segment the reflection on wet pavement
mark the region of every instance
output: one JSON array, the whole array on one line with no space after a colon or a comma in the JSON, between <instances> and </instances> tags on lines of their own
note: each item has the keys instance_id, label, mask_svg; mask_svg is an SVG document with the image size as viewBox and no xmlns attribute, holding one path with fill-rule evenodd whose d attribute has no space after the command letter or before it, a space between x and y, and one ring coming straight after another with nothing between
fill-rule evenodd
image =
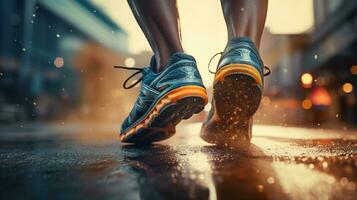
<instances>
[{"instance_id":1,"label":"reflection on wet pavement","mask_svg":"<svg viewBox=\"0 0 357 200\"><path fill-rule=\"evenodd\" d=\"M157 144L156 145L147 147L138 147L129 145L123 146L123 154L125 158L124 161L131 167L131 171L136 175L139 188L140 198L143 199L208 199L209 195L209 189L204 185L199 183L190 173L186 171L187 167L186 168L178 155L177 157L177 153L171 146Z\"/></svg>"},{"instance_id":2,"label":"reflection on wet pavement","mask_svg":"<svg viewBox=\"0 0 357 200\"><path fill-rule=\"evenodd\" d=\"M200 124L183 124L178 129L178 133L169 140L149 146L124 145L117 142L116 131L110 127L105 129L62 129L50 128L40 134L41 127L22 133L7 131L0 141L0 199L9 199L26 197L37 199L61 199L65 198L94 199L231 199L356 199L357 161L357 135L352 132L291 128L272 126L255 126L253 132L254 137L250 146L244 149L220 148L206 143L200 139L198 135Z\"/></svg>"}]
</instances>

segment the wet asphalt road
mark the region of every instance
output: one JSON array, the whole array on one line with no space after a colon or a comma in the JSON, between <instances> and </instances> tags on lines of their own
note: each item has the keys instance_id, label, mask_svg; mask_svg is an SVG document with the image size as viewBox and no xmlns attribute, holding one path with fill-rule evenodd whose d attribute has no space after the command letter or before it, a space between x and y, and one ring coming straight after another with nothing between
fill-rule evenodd
<instances>
[{"instance_id":1,"label":"wet asphalt road","mask_svg":"<svg viewBox=\"0 0 357 200\"><path fill-rule=\"evenodd\" d=\"M252 144L246 149L219 148L204 142L198 136L200 124L186 124L179 125L177 134L169 140L147 147L120 144L116 137L116 126L65 125L59 126L25 125L18 127L1 128L0 151L0 199L167 199L357 199L357 134L352 131L339 131L316 129L308 129L258 125L254 126Z\"/></svg>"}]
</instances>

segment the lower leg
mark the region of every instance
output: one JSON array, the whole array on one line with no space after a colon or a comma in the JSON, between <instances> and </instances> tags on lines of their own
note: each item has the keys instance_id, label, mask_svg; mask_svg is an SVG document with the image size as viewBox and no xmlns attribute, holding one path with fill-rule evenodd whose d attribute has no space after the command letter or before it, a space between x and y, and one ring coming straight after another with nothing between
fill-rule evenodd
<instances>
[{"instance_id":1,"label":"lower leg","mask_svg":"<svg viewBox=\"0 0 357 200\"><path fill-rule=\"evenodd\" d=\"M160 71L165 68L168 62L171 55L176 52L182 52L183 50L181 43L179 24L179 17L176 0L128 0L129 5L137 21L145 35L153 51L155 56L156 62L155 70Z\"/></svg>"},{"instance_id":2,"label":"lower leg","mask_svg":"<svg viewBox=\"0 0 357 200\"><path fill-rule=\"evenodd\" d=\"M259 49L259 46L262 34L264 28L267 11L268 4L268 0L221 0L222 9L223 11L228 33L228 39L239 37L249 37L256 45Z\"/></svg>"}]
</instances>

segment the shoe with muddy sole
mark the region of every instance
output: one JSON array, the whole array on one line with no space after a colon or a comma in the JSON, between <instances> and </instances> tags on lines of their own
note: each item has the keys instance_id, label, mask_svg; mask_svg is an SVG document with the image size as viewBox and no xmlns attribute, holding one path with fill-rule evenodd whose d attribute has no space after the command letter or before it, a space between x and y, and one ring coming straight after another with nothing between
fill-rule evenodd
<instances>
[{"instance_id":1,"label":"shoe with muddy sole","mask_svg":"<svg viewBox=\"0 0 357 200\"><path fill-rule=\"evenodd\" d=\"M254 45L248 38L238 38L229 42L221 58L216 71L213 86L213 95L212 106L208 116L201 129L200 137L210 143L222 146L243 146L249 144L252 137L252 128L253 116L259 107L263 91L263 75L264 66Z\"/></svg>"}]
</instances>

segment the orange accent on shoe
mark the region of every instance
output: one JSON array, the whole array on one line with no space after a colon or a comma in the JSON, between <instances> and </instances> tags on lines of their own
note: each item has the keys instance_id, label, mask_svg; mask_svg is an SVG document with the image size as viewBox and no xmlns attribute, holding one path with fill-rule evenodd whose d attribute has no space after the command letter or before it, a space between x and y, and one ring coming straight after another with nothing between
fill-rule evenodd
<instances>
[{"instance_id":1,"label":"orange accent on shoe","mask_svg":"<svg viewBox=\"0 0 357 200\"><path fill-rule=\"evenodd\" d=\"M255 79L257 83L261 86L263 86L263 81L261 76L258 70L254 67L250 65L244 64L230 64L228 65L227 65L218 70L215 77L214 78L214 84L218 81L223 81L224 79L227 75L236 73L243 74L250 76Z\"/></svg>"},{"instance_id":2,"label":"orange accent on shoe","mask_svg":"<svg viewBox=\"0 0 357 200\"><path fill-rule=\"evenodd\" d=\"M204 104L206 105L208 101L208 97L205 88L198 86L182 86L171 91L160 99L156 104L155 106L145 118L141 120L138 124L127 131L119 135L119 139L120 141L124 141L126 139L131 135L141 128L146 128L148 124L153 118L154 116L159 114L160 110L165 106L171 103L174 103L181 99L185 97L196 96L200 97L204 99Z\"/></svg>"}]
</instances>

